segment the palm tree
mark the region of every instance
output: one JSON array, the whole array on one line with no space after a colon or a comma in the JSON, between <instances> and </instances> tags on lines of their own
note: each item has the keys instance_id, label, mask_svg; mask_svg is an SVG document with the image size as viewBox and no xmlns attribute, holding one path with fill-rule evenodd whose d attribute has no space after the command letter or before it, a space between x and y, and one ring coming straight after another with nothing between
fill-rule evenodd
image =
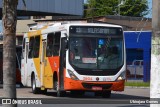
<instances>
[{"instance_id":1,"label":"palm tree","mask_svg":"<svg viewBox=\"0 0 160 107\"><path fill-rule=\"evenodd\" d=\"M3 32L4 36L3 41L3 86L4 92L3 97L6 98L16 98L16 65L15 66L16 58L16 35L15 37L16 32L17 16L17 7L18 1L16 0L3 0L3 11L2 9L3 15L2 19L3 29L4 30ZM5 107L15 107L18 105L2 105Z\"/></svg>"},{"instance_id":2,"label":"palm tree","mask_svg":"<svg viewBox=\"0 0 160 107\"><path fill-rule=\"evenodd\" d=\"M3 33L4 37L3 38L3 86L4 92L3 97L6 98L16 98L16 65L16 33L17 15L17 10L18 0L3 0L3 6L2 10L3 18L2 16ZM17 105L2 105L5 107L17 107ZM25 1L26 0L23 0L24 6L26 6Z\"/></svg>"}]
</instances>

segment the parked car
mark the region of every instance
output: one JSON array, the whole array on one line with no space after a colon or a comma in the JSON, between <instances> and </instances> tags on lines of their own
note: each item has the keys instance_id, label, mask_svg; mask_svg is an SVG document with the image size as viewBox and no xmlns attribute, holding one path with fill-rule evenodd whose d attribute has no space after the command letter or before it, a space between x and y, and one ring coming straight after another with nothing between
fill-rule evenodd
<instances>
[{"instance_id":1,"label":"parked car","mask_svg":"<svg viewBox=\"0 0 160 107\"><path fill-rule=\"evenodd\" d=\"M143 60L133 60L132 64L131 65L127 65L127 75L130 76L136 76L139 77L137 76L142 77L143 75Z\"/></svg>"}]
</instances>

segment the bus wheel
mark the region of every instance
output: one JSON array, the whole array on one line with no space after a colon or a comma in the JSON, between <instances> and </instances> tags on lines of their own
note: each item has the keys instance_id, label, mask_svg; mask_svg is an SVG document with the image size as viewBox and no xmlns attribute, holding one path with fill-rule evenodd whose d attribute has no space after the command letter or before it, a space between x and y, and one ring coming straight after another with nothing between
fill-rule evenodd
<instances>
[{"instance_id":1,"label":"bus wheel","mask_svg":"<svg viewBox=\"0 0 160 107\"><path fill-rule=\"evenodd\" d=\"M59 90L58 83L58 81L56 79L54 82L54 88L57 92L57 97L63 97L67 94L65 93L67 92Z\"/></svg>"},{"instance_id":2,"label":"bus wheel","mask_svg":"<svg viewBox=\"0 0 160 107\"><path fill-rule=\"evenodd\" d=\"M57 97L63 97L67 94L66 93L65 91L57 90Z\"/></svg>"},{"instance_id":3,"label":"bus wheel","mask_svg":"<svg viewBox=\"0 0 160 107\"><path fill-rule=\"evenodd\" d=\"M78 95L83 96L85 93L85 91L78 91Z\"/></svg>"},{"instance_id":4,"label":"bus wheel","mask_svg":"<svg viewBox=\"0 0 160 107\"><path fill-rule=\"evenodd\" d=\"M105 98L110 98L111 96L111 91L109 90L110 91L106 91L102 92L102 97Z\"/></svg>"},{"instance_id":5,"label":"bus wheel","mask_svg":"<svg viewBox=\"0 0 160 107\"><path fill-rule=\"evenodd\" d=\"M58 90L58 81L56 80L54 80L54 90Z\"/></svg>"},{"instance_id":6,"label":"bus wheel","mask_svg":"<svg viewBox=\"0 0 160 107\"><path fill-rule=\"evenodd\" d=\"M102 96L102 92L98 91L96 91L95 94L95 96Z\"/></svg>"},{"instance_id":7,"label":"bus wheel","mask_svg":"<svg viewBox=\"0 0 160 107\"><path fill-rule=\"evenodd\" d=\"M47 89L43 90L41 90L42 95L43 94L47 94Z\"/></svg>"},{"instance_id":8,"label":"bus wheel","mask_svg":"<svg viewBox=\"0 0 160 107\"><path fill-rule=\"evenodd\" d=\"M36 89L36 84L35 75L33 74L31 78L31 80L32 92L35 94L39 93L40 90L37 88Z\"/></svg>"},{"instance_id":9,"label":"bus wheel","mask_svg":"<svg viewBox=\"0 0 160 107\"><path fill-rule=\"evenodd\" d=\"M85 93L85 91L76 91L78 90L74 91L75 90L71 91L70 92L71 96L75 97L76 96L83 96Z\"/></svg>"}]
</instances>

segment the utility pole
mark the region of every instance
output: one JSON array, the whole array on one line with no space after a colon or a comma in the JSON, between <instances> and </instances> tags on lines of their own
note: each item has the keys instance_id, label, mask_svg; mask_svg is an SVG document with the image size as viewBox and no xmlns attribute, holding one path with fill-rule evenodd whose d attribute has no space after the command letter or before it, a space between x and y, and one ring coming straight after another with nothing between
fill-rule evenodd
<instances>
[{"instance_id":1,"label":"utility pole","mask_svg":"<svg viewBox=\"0 0 160 107\"><path fill-rule=\"evenodd\" d=\"M118 0L119 4L118 2L118 14L120 17L121 13L121 12L120 8L122 4L123 6L126 1L122 0Z\"/></svg>"},{"instance_id":2,"label":"utility pole","mask_svg":"<svg viewBox=\"0 0 160 107\"><path fill-rule=\"evenodd\" d=\"M3 14L2 20L3 30L4 37L3 38L3 91L4 89L3 97L6 98L11 99L16 98L16 65L16 35L15 37L16 32L17 16L17 8L18 0L3 0L3 6L2 10ZM10 104L5 104L7 105L3 105L3 107L17 107L17 105L15 103L14 105Z\"/></svg>"},{"instance_id":3,"label":"utility pole","mask_svg":"<svg viewBox=\"0 0 160 107\"><path fill-rule=\"evenodd\" d=\"M118 2L118 15L120 16L121 15L120 12L121 0L118 0L119 4Z\"/></svg>"},{"instance_id":4,"label":"utility pole","mask_svg":"<svg viewBox=\"0 0 160 107\"><path fill-rule=\"evenodd\" d=\"M152 45L151 60L151 74L150 72L151 76L150 93L150 98L160 98L160 0L152 0ZM152 105L151 103L151 107L159 107L159 105L154 104Z\"/></svg>"}]
</instances>

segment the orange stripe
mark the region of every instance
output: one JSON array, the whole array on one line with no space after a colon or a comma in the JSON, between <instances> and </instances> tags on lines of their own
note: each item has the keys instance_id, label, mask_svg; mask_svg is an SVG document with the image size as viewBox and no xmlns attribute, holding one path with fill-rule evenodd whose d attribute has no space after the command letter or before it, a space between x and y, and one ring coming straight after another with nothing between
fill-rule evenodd
<instances>
[{"instance_id":1,"label":"orange stripe","mask_svg":"<svg viewBox=\"0 0 160 107\"><path fill-rule=\"evenodd\" d=\"M110 88L106 90L120 91L124 91L124 81L125 83L124 79L123 81L109 82L90 82L80 81L76 81L66 77L65 80L65 90L83 90L94 91L96 90L88 89L84 88L82 85L82 83L95 84L95 85L100 84L104 85L107 84L112 84L111 88Z\"/></svg>"},{"instance_id":2,"label":"orange stripe","mask_svg":"<svg viewBox=\"0 0 160 107\"><path fill-rule=\"evenodd\" d=\"M54 73L54 71L58 71L59 67L59 56L54 56L56 57L48 57L49 62L52 70Z\"/></svg>"}]
</instances>

